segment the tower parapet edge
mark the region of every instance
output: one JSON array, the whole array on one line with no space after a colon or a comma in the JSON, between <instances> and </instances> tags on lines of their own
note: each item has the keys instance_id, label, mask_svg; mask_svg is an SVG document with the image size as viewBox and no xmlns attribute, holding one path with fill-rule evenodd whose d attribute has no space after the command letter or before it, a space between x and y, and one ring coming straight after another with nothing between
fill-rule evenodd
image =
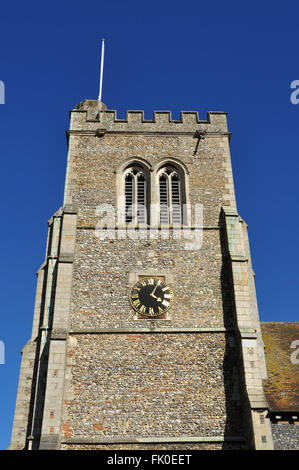
<instances>
[{"instance_id":1,"label":"tower parapet edge","mask_svg":"<svg viewBox=\"0 0 299 470\"><path fill-rule=\"evenodd\" d=\"M184 132L203 131L215 133L228 133L227 120L227 113L220 111L208 111L206 120L200 120L197 111L180 111L180 120L176 120L172 119L171 111L167 110L161 110L153 111L153 119L144 119L144 110L127 110L126 115L126 119L117 119L117 110L110 110L102 103L96 100L84 100L77 105L75 109L71 110L71 130L77 131L82 130L93 130L99 127L103 127L108 131L127 131L160 132Z\"/></svg>"}]
</instances>

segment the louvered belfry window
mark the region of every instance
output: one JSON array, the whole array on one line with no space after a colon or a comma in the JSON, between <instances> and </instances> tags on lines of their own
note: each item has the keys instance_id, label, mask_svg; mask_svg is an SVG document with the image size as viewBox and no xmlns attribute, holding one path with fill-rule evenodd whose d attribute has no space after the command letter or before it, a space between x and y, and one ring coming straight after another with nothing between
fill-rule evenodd
<instances>
[{"instance_id":1,"label":"louvered belfry window","mask_svg":"<svg viewBox=\"0 0 299 470\"><path fill-rule=\"evenodd\" d=\"M160 204L160 224L182 224L182 211L181 188L179 175L175 169L171 167L164 167L159 173L159 182Z\"/></svg>"},{"instance_id":2,"label":"louvered belfry window","mask_svg":"<svg viewBox=\"0 0 299 470\"><path fill-rule=\"evenodd\" d=\"M125 219L126 223L134 222L140 224L145 224L147 220L146 207L147 202L146 199L146 179L144 173L142 169L138 167L133 167L126 170L125 175Z\"/></svg>"}]
</instances>

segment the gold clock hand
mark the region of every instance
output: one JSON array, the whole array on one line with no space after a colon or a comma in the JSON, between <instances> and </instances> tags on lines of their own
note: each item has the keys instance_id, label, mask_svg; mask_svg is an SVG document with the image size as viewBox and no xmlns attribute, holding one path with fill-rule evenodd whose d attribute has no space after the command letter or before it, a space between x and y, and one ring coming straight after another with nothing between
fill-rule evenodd
<instances>
[{"instance_id":1,"label":"gold clock hand","mask_svg":"<svg viewBox=\"0 0 299 470\"><path fill-rule=\"evenodd\" d=\"M157 297L152 294L149 295L151 296L159 302L162 302L162 299Z\"/></svg>"},{"instance_id":2,"label":"gold clock hand","mask_svg":"<svg viewBox=\"0 0 299 470\"><path fill-rule=\"evenodd\" d=\"M158 297L155 296L154 293L156 290L158 286L157 284L150 295L151 296L159 302L162 302L162 299Z\"/></svg>"},{"instance_id":3,"label":"gold clock hand","mask_svg":"<svg viewBox=\"0 0 299 470\"><path fill-rule=\"evenodd\" d=\"M156 298L158 297L154 296L154 293L157 287L157 284L150 295L151 296L156 299L158 299Z\"/></svg>"}]
</instances>

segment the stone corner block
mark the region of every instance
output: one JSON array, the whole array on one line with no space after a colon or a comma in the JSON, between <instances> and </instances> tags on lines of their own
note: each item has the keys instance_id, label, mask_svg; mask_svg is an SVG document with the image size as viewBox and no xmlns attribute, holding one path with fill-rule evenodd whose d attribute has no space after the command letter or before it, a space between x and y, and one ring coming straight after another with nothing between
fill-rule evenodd
<instances>
[{"instance_id":1,"label":"stone corner block","mask_svg":"<svg viewBox=\"0 0 299 470\"><path fill-rule=\"evenodd\" d=\"M39 450L58 450L60 447L60 436L57 434L45 435L42 436L40 441Z\"/></svg>"}]
</instances>

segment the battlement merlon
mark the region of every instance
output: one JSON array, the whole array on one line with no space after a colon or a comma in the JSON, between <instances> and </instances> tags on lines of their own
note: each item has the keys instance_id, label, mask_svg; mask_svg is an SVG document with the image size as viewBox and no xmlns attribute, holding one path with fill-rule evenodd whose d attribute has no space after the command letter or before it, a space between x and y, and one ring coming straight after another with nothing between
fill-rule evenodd
<instances>
[{"instance_id":1,"label":"battlement merlon","mask_svg":"<svg viewBox=\"0 0 299 470\"><path fill-rule=\"evenodd\" d=\"M144 119L144 111L140 110L129 110L126 114L126 119L118 119L116 110L108 110L104 104L96 100L84 100L76 106L76 108L70 111L70 132L76 133L81 131L89 133L98 131L109 132L135 132L182 133L190 133L198 131L204 131L208 133L218 133L230 135L227 126L227 113L218 111L207 112L207 120L199 120L198 111L181 111L180 116L180 120L172 120L171 111L153 111L153 120L148 120Z\"/></svg>"}]
</instances>

